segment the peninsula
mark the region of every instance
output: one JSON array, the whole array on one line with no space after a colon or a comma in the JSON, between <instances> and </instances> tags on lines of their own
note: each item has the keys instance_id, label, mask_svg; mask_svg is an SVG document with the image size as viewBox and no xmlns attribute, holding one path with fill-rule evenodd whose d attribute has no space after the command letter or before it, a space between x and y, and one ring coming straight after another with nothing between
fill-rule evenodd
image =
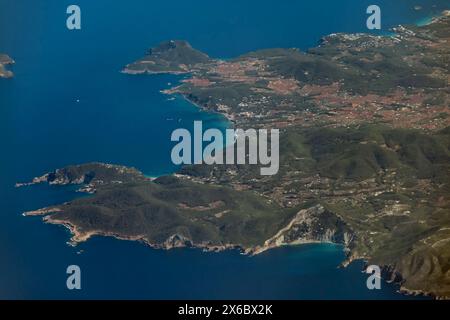
<instances>
[{"instance_id":1,"label":"peninsula","mask_svg":"<svg viewBox=\"0 0 450 320\"><path fill-rule=\"evenodd\" d=\"M167 90L165 94L180 94L207 111L222 113L239 128L280 128L280 170L276 176L261 176L253 165L195 165L182 167L176 174L151 180L135 169L99 163L67 167L34 179L31 183L77 184L92 196L24 214L43 215L45 222L64 225L72 230L74 243L84 241L94 234L141 241L155 248L196 247L212 250L238 248L248 254L256 254L268 249L284 245L317 242L341 243L348 252L348 263L357 258L382 266L385 278L400 283L403 292L428 294L450 299L450 76L450 14L446 12L426 26L398 26L392 36L376 36L365 34L332 34L323 38L318 46L305 52L295 49L271 49L252 52L230 60L213 59L193 48L186 41L168 41L150 50L145 57L124 67L124 73L187 73L180 86Z\"/></svg>"}]
</instances>

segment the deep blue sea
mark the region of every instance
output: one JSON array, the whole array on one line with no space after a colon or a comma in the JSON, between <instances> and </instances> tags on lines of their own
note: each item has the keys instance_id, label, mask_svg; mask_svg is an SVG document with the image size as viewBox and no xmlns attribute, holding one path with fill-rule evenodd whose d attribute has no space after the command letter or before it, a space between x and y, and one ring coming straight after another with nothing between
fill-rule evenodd
<instances>
[{"instance_id":1,"label":"deep blue sea","mask_svg":"<svg viewBox=\"0 0 450 320\"><path fill-rule=\"evenodd\" d=\"M97 237L75 248L66 245L70 237L68 231L61 227L43 224L39 218L22 217L21 212L67 201L79 196L72 187L50 187L46 185L15 189L14 184L66 165L98 161L134 166L151 176L174 172L175 168L170 162L170 132L179 127L192 128L194 120L203 120L206 126L224 128L228 125L221 116L202 112L181 98L170 100L160 92L181 80L175 76L129 76L119 72L124 65L142 56L148 48L168 39L186 39L195 47L214 57L228 58L254 50L273 47L298 47L304 49L316 45L321 36L335 32L366 32L366 8L374 1L362 0L267 1L185 0L158 1L138 0L120 1L98 0L0 0L0 52L8 53L16 62L13 79L0 81L0 298L41 299L107 298L172 299L404 299L393 286L383 282L382 290L369 291L366 287L366 277L361 272L362 263L355 263L347 268L337 268L345 257L341 247L330 245L308 245L276 249L252 258L241 255L237 252L207 253L191 249L164 251L154 250L138 243ZM440 12L449 1L419 0L376 0L382 11L383 32L393 25L418 22ZM69 31L66 27L66 7L77 3L82 9L82 31ZM69 291L66 287L66 267L72 264L80 265L82 272L82 291ZM422 10L414 10L414 5L422 5Z\"/></svg>"}]
</instances>

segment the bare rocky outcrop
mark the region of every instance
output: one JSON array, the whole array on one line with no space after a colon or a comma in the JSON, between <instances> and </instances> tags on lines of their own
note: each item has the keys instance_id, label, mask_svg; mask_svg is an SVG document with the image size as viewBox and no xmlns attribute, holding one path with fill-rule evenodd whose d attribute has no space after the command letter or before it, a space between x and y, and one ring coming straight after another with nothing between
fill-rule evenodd
<instances>
[{"instance_id":1,"label":"bare rocky outcrop","mask_svg":"<svg viewBox=\"0 0 450 320\"><path fill-rule=\"evenodd\" d=\"M10 65L15 63L13 59L11 59L8 55L0 53L0 78L10 78L14 76L13 72L6 69L6 65Z\"/></svg>"}]
</instances>

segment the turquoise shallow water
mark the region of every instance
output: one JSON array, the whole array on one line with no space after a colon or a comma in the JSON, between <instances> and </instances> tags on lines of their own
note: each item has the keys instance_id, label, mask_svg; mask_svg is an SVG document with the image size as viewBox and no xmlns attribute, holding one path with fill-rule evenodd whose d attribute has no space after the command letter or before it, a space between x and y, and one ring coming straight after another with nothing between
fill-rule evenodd
<instances>
[{"instance_id":1,"label":"turquoise shallow water","mask_svg":"<svg viewBox=\"0 0 450 320\"><path fill-rule=\"evenodd\" d=\"M175 0L168 3L139 0L124 2L77 0L82 9L82 31L70 32L65 28L66 10L71 1L51 0L46 1L0 0L0 52L8 52L16 61L14 79L0 81L0 140L2 148L0 165L0 298L245 298L334 299L338 298L403 299L392 285L384 284L381 291L367 291L359 262L346 269L336 268L344 258L342 247L329 245L310 245L273 250L251 259L233 251L217 254L185 249L169 251L152 250L138 243L102 238L95 238L77 248L67 247L68 233L64 228L42 224L38 218L23 218L21 212L70 200L79 195L71 188L58 188L43 186L15 189L15 182L27 180L50 170L70 164L99 161L135 166L150 176L173 172L175 168L170 162L170 132L179 126L191 128L194 120L203 120L206 127L226 128L223 117L203 113L183 99L170 100L159 92L180 80L174 76L130 76L119 73L123 65L141 56L148 47L167 39L186 39L196 47L215 57L229 58L252 50L271 47L299 47L304 49L315 45L320 37L328 33L365 31L365 10L370 1L250 1L242 2L201 0L193 2ZM384 30L397 23L411 23L442 10L446 1L385 1L377 1L382 8ZM65 288L65 268L71 264L79 264L82 270L82 290L74 292ZM411 7L422 2L423 10L417 11Z\"/></svg>"}]
</instances>

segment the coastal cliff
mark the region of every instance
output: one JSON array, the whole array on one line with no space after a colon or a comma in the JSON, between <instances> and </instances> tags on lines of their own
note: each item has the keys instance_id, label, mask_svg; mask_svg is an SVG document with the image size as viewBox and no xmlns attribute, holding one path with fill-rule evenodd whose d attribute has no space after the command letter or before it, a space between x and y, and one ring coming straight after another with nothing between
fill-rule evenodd
<instances>
[{"instance_id":1,"label":"coastal cliff","mask_svg":"<svg viewBox=\"0 0 450 320\"><path fill-rule=\"evenodd\" d=\"M5 66L10 65L15 63L8 55L0 53L0 78L9 78L13 77L13 72L9 70L8 71Z\"/></svg>"},{"instance_id":2,"label":"coastal cliff","mask_svg":"<svg viewBox=\"0 0 450 320\"><path fill-rule=\"evenodd\" d=\"M182 41L169 41L151 49L145 57L129 65L122 71L128 73L190 73L179 86L168 90L166 94L180 94L207 111L223 113L241 128L280 128L280 169L277 175L262 177L253 166L187 165L174 175L150 181L137 171L118 175L116 168L104 171L109 165L91 164L62 169L35 179L32 183L77 184L88 188L94 196L27 213L31 215L44 215L45 222L64 225L72 231L74 244L96 234L141 241L155 248L197 247L212 251L239 247L244 253L255 254L283 245L318 242L341 243L349 253L348 262L357 259L382 266L386 278L400 283L404 292L423 293L445 298L450 296L449 254L450 222L450 117L448 82L450 47L450 17L446 13L425 26L398 26L390 37L361 34L333 34L323 38L318 47L302 52L297 49L270 49L253 52L226 61L209 58Z\"/></svg>"}]
</instances>

